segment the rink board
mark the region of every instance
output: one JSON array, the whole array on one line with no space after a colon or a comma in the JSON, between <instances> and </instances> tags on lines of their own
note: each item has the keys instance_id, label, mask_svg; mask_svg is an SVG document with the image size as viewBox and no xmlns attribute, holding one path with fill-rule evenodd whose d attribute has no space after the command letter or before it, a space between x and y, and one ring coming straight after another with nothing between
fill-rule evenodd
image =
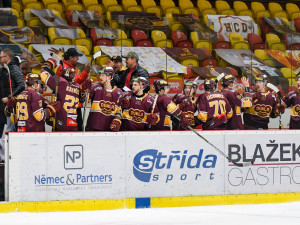
<instances>
[{"instance_id":1,"label":"rink board","mask_svg":"<svg viewBox=\"0 0 300 225\"><path fill-rule=\"evenodd\" d=\"M284 196L293 196L300 191L300 148L299 131L232 131L198 132L226 154L239 162L255 159L254 165L250 167L239 168L230 163L209 144L189 131L179 132L131 132L107 133L103 132L69 133L11 133L6 137L8 141L7 155L6 198L9 204L17 204L21 202L28 205L38 202L66 202L79 200L94 201L93 205L108 205L113 202L111 208L152 207L160 207L186 204L199 205L210 203L215 204L230 204L232 198L242 203L257 195L269 202L276 198L285 201ZM272 194L276 197L264 198L265 194ZM134 202L129 205L125 202ZM278 197L278 193L283 193Z\"/></svg>"}]
</instances>

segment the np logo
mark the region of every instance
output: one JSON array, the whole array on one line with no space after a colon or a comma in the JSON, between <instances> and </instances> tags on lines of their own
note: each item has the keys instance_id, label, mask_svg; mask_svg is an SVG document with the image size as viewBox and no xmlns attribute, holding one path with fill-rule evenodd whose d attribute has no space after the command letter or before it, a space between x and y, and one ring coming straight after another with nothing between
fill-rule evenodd
<instances>
[{"instance_id":1,"label":"np logo","mask_svg":"<svg viewBox=\"0 0 300 225\"><path fill-rule=\"evenodd\" d=\"M65 145L64 148L64 168L68 170L69 169L82 169L83 167L83 146L81 145Z\"/></svg>"}]
</instances>

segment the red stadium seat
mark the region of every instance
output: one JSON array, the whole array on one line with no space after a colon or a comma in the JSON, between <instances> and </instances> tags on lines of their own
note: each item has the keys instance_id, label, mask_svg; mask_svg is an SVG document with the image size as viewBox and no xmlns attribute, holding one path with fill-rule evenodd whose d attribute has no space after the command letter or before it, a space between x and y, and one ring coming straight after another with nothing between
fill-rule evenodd
<instances>
[{"instance_id":1,"label":"red stadium seat","mask_svg":"<svg viewBox=\"0 0 300 225\"><path fill-rule=\"evenodd\" d=\"M266 49L266 45L263 42L262 38L258 35L254 33L250 33L247 35L247 39L250 45L251 50L260 49Z\"/></svg>"},{"instance_id":2,"label":"red stadium seat","mask_svg":"<svg viewBox=\"0 0 300 225\"><path fill-rule=\"evenodd\" d=\"M133 40L134 47L135 46L146 47L152 47L153 45L152 41L150 40L145 32L141 30L132 30L131 33L131 37Z\"/></svg>"},{"instance_id":3,"label":"red stadium seat","mask_svg":"<svg viewBox=\"0 0 300 225\"><path fill-rule=\"evenodd\" d=\"M265 39L266 34L270 33L272 31L272 27L267 24L264 20L263 17L260 17L258 20L259 25L261 29L261 33L262 31L261 36L264 41Z\"/></svg>"},{"instance_id":4,"label":"red stadium seat","mask_svg":"<svg viewBox=\"0 0 300 225\"><path fill-rule=\"evenodd\" d=\"M300 32L300 18L295 18L294 20L294 24L296 28L296 31L299 32Z\"/></svg>"},{"instance_id":5,"label":"red stadium seat","mask_svg":"<svg viewBox=\"0 0 300 225\"><path fill-rule=\"evenodd\" d=\"M201 66L204 67L217 67L218 65L218 63L216 59L212 58L206 58L208 59L204 59L201 63Z\"/></svg>"},{"instance_id":6,"label":"red stadium seat","mask_svg":"<svg viewBox=\"0 0 300 225\"><path fill-rule=\"evenodd\" d=\"M215 43L214 42L214 47L212 48L217 49L230 49L231 47L231 46L230 42L224 41L219 41Z\"/></svg>"},{"instance_id":7,"label":"red stadium seat","mask_svg":"<svg viewBox=\"0 0 300 225\"><path fill-rule=\"evenodd\" d=\"M171 34L171 38L173 42L175 48L176 47L189 48L193 48L193 43L191 41L187 40L187 38L185 34L181 31L172 31Z\"/></svg>"},{"instance_id":8,"label":"red stadium seat","mask_svg":"<svg viewBox=\"0 0 300 225\"><path fill-rule=\"evenodd\" d=\"M92 40L93 46L111 46L113 45L113 41L112 39L104 38L99 38L97 35L97 33L95 29L90 29L90 36Z\"/></svg>"}]
</instances>

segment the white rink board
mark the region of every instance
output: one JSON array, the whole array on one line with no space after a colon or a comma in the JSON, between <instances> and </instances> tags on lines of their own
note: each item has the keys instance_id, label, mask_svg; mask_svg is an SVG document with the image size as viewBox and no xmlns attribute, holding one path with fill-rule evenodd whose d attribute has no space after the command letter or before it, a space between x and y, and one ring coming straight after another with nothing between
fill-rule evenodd
<instances>
[{"instance_id":1,"label":"white rink board","mask_svg":"<svg viewBox=\"0 0 300 225\"><path fill-rule=\"evenodd\" d=\"M247 159L251 159L256 151L256 160L253 166L242 168L235 167L207 143L190 131L175 131L171 132L124 132L115 133L111 132L61 133L10 133L7 137L9 141L9 157L8 200L11 202L28 201L74 200L79 199L112 199L153 197L190 196L290 192L300 192L300 131L228 131L200 132L205 138L227 154L230 148L234 151L239 147L241 156L245 145ZM231 158L236 159L237 154L233 154ZM275 150L275 144L279 144ZM272 148L274 152L271 157Z\"/></svg>"}]
</instances>

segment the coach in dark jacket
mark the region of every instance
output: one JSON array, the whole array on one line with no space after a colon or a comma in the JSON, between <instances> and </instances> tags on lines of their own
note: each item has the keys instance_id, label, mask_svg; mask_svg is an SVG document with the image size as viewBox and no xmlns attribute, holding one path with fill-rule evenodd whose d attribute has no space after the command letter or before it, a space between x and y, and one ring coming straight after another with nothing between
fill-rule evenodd
<instances>
[{"instance_id":1,"label":"coach in dark jacket","mask_svg":"<svg viewBox=\"0 0 300 225\"><path fill-rule=\"evenodd\" d=\"M16 63L15 64L14 58L14 54L12 50L7 48L8 49L3 49L0 54L0 60L2 67L0 71L0 82L1 100L5 105L11 97L11 95L9 73L10 71L11 84L13 97L14 97L21 93L25 88L25 84L22 71ZM13 131L14 129L14 125L11 121L9 117L8 116L7 123L7 131ZM4 64L8 65L9 71L5 68L3 66Z\"/></svg>"},{"instance_id":2,"label":"coach in dark jacket","mask_svg":"<svg viewBox=\"0 0 300 225\"><path fill-rule=\"evenodd\" d=\"M138 65L138 60L139 58L137 53L132 51L131 51L125 56L126 60L126 65L127 69L126 70L119 73L114 76L113 81L118 87L119 88L123 90L130 89L131 83L132 78L139 77L145 77L147 80L147 86L144 90L145 93L149 91L150 89L149 75L147 71L145 69Z\"/></svg>"}]
</instances>

